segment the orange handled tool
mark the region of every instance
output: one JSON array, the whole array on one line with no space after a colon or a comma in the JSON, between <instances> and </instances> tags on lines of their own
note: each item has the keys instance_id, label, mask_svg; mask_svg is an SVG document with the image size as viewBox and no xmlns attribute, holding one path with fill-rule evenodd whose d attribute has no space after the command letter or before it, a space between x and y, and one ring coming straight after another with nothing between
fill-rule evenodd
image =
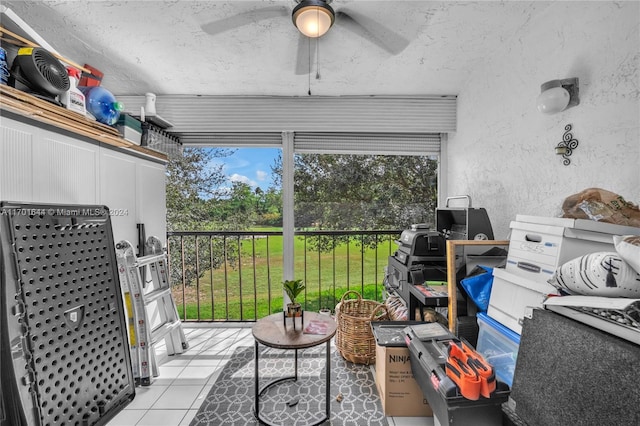
<instances>
[{"instance_id":1,"label":"orange handled tool","mask_svg":"<svg viewBox=\"0 0 640 426\"><path fill-rule=\"evenodd\" d=\"M491 393L495 391L496 387L496 379L493 367L485 361L481 354L480 354L472 348L464 341L462 341L462 348L467 357L467 363L474 369L481 381L480 393L484 398L489 398Z\"/></svg>"},{"instance_id":2,"label":"orange handled tool","mask_svg":"<svg viewBox=\"0 0 640 426\"><path fill-rule=\"evenodd\" d=\"M468 363L468 357L463 348L453 341L449 342L448 358L445 364L445 371L448 377L450 377L458 387L462 396L471 400L479 400L481 389L481 379L474 369Z\"/></svg>"}]
</instances>

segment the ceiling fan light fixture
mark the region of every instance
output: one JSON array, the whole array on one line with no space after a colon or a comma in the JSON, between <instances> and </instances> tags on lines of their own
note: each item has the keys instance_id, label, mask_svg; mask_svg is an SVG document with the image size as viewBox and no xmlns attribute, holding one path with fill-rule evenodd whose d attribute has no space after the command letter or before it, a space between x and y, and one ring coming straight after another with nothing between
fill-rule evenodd
<instances>
[{"instance_id":1,"label":"ceiling fan light fixture","mask_svg":"<svg viewBox=\"0 0 640 426\"><path fill-rule=\"evenodd\" d=\"M321 0L301 0L292 13L292 20L297 29L304 35L311 38L315 38L320 37L328 31L335 21L335 11L328 5L329 1Z\"/></svg>"}]
</instances>

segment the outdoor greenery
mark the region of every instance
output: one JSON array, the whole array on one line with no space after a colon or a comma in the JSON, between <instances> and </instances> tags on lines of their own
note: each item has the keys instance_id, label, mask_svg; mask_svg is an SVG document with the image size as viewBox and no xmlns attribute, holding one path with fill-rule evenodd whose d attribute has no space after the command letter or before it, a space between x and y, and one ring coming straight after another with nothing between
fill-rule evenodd
<instances>
[{"instance_id":1,"label":"outdoor greenery","mask_svg":"<svg viewBox=\"0 0 640 426\"><path fill-rule=\"evenodd\" d=\"M283 288L290 300L290 303L295 304L297 303L297 299L300 294L305 290L305 286L300 278L295 280L285 280L283 283Z\"/></svg>"},{"instance_id":2,"label":"outdoor greenery","mask_svg":"<svg viewBox=\"0 0 640 426\"><path fill-rule=\"evenodd\" d=\"M394 230L403 229L414 223L433 223L437 196L437 161L426 157L414 156L305 155L295 156L295 221L297 229L314 230ZM282 283L282 243L273 237L246 240L239 238L182 238L171 242L171 282L179 287L175 291L184 317L202 319L235 319L258 318L282 308L282 286L272 283ZM273 183L267 191L239 182L227 182L222 165L214 165L232 154L234 150L185 148L183 155L170 158L167 175L167 231L242 231L260 229L282 229L281 157L272 166ZM377 299L381 297L382 270L387 263L387 257L395 247L372 236L364 239L344 236L323 235L296 239L295 275L305 274L304 309L333 308L343 293L354 288L368 298ZM317 266L308 260L308 253L314 253ZM365 260L360 254L366 252L375 253Z\"/></svg>"},{"instance_id":3,"label":"outdoor greenery","mask_svg":"<svg viewBox=\"0 0 640 426\"><path fill-rule=\"evenodd\" d=\"M167 227L169 231L232 230L240 230L255 226L282 226L282 207L280 190L274 186L265 192L260 188L252 189L248 184L240 182L228 182L221 164L215 165L214 160L226 158L233 154L234 150L214 148L207 149L193 148L184 148L182 155L178 154L172 155L167 167L166 203L167 207Z\"/></svg>"},{"instance_id":4,"label":"outdoor greenery","mask_svg":"<svg viewBox=\"0 0 640 426\"><path fill-rule=\"evenodd\" d=\"M183 153L171 155L167 168L166 194L167 231L204 231L245 230L255 226L268 225L281 227L282 219L280 190L270 189L265 193L258 187L254 192L249 185L239 182L228 183L222 165L215 165L214 160L229 157L235 151L227 149L217 149L184 148ZM183 275L189 286L195 281L196 258L195 241L186 240L180 264L171 264L171 283L183 283ZM215 269L222 266L225 261L234 263L237 250L232 241L226 248L221 241L215 240L212 248L214 254L208 258L214 262L209 266Z\"/></svg>"},{"instance_id":5,"label":"outdoor greenery","mask_svg":"<svg viewBox=\"0 0 640 426\"><path fill-rule=\"evenodd\" d=\"M201 260L200 266L205 272L189 286L178 285L174 290L174 295L181 318L189 320L251 320L281 311L283 307L283 261L281 236L271 236L267 238L241 239L240 254L236 256L236 262L214 270L208 267L208 238L199 238L198 243ZM316 311L323 307L333 310L347 290L355 290L370 300L381 300L382 292L383 269L390 253L397 246L391 240L380 241L378 250L367 248L362 251L362 247L353 243L336 246L335 253L305 252L305 237L295 237L295 251L294 268L297 274L296 278L304 281L305 289L299 297L304 310ZM170 237L171 247L177 246L178 237Z\"/></svg>"},{"instance_id":6,"label":"outdoor greenery","mask_svg":"<svg viewBox=\"0 0 640 426\"><path fill-rule=\"evenodd\" d=\"M295 219L297 227L330 230L346 230L403 229L414 223L433 222L437 203L437 160L419 156L331 155L304 154L295 156L295 178L294 182L295 204ZM280 156L273 168L274 176L278 184L281 174L281 160Z\"/></svg>"},{"instance_id":7,"label":"outdoor greenery","mask_svg":"<svg viewBox=\"0 0 640 426\"><path fill-rule=\"evenodd\" d=\"M326 155L303 154L295 156L295 225L301 229L340 230L403 229L414 223L433 223L437 199L437 161L426 157L416 156ZM243 230L258 226L282 227L281 172L281 157L277 158L272 168L273 182L266 192L259 188L253 189L244 182L227 182L222 165L214 166L212 160L229 157L235 151L226 149L185 148L183 155L175 155L170 159L167 176L167 226L169 231L208 230Z\"/></svg>"}]
</instances>

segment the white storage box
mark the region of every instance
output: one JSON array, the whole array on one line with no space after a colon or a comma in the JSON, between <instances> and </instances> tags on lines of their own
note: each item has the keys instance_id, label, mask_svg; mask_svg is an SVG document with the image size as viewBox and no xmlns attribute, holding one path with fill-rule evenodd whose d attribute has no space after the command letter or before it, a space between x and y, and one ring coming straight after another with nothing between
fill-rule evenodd
<instances>
[{"instance_id":1,"label":"white storage box","mask_svg":"<svg viewBox=\"0 0 640 426\"><path fill-rule=\"evenodd\" d=\"M125 139L137 145L141 145L142 130L142 126L141 122L133 117L126 114L121 114L116 124L116 127L124 139Z\"/></svg>"},{"instance_id":2,"label":"white storage box","mask_svg":"<svg viewBox=\"0 0 640 426\"><path fill-rule=\"evenodd\" d=\"M476 349L484 358L487 362L493 366L497 379L507 384L511 387L512 386L519 346L521 336L501 324L484 313L479 312L476 316L479 329L478 340Z\"/></svg>"},{"instance_id":3,"label":"white storage box","mask_svg":"<svg viewBox=\"0 0 640 426\"><path fill-rule=\"evenodd\" d=\"M541 308L548 295L558 295L558 289L545 282L541 282L533 281L511 273L503 269L497 268L493 268L493 280L487 313L492 318L517 333L521 335L522 328L522 324L525 313L535 307Z\"/></svg>"},{"instance_id":4,"label":"white storage box","mask_svg":"<svg viewBox=\"0 0 640 426\"><path fill-rule=\"evenodd\" d=\"M515 274L532 280L545 282L552 277L557 267L574 258L590 253L601 251L615 251L613 240L613 235L640 235L640 228L624 226L588 220L517 215L516 220L510 223L511 233L507 259L506 270Z\"/></svg>"}]
</instances>

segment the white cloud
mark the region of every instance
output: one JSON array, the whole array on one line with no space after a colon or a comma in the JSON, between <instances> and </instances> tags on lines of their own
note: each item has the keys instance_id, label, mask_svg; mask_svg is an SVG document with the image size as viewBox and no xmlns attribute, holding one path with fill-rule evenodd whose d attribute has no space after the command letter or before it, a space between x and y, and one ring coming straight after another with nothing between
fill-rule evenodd
<instances>
[{"instance_id":1,"label":"white cloud","mask_svg":"<svg viewBox=\"0 0 640 426\"><path fill-rule=\"evenodd\" d=\"M233 174L229 176L229 180L232 182L241 182L253 187L257 186L257 183L246 176L238 174Z\"/></svg>"},{"instance_id":2,"label":"white cloud","mask_svg":"<svg viewBox=\"0 0 640 426\"><path fill-rule=\"evenodd\" d=\"M256 170L256 176L257 180L262 182L266 180L269 176L269 173L266 172L261 170Z\"/></svg>"}]
</instances>

